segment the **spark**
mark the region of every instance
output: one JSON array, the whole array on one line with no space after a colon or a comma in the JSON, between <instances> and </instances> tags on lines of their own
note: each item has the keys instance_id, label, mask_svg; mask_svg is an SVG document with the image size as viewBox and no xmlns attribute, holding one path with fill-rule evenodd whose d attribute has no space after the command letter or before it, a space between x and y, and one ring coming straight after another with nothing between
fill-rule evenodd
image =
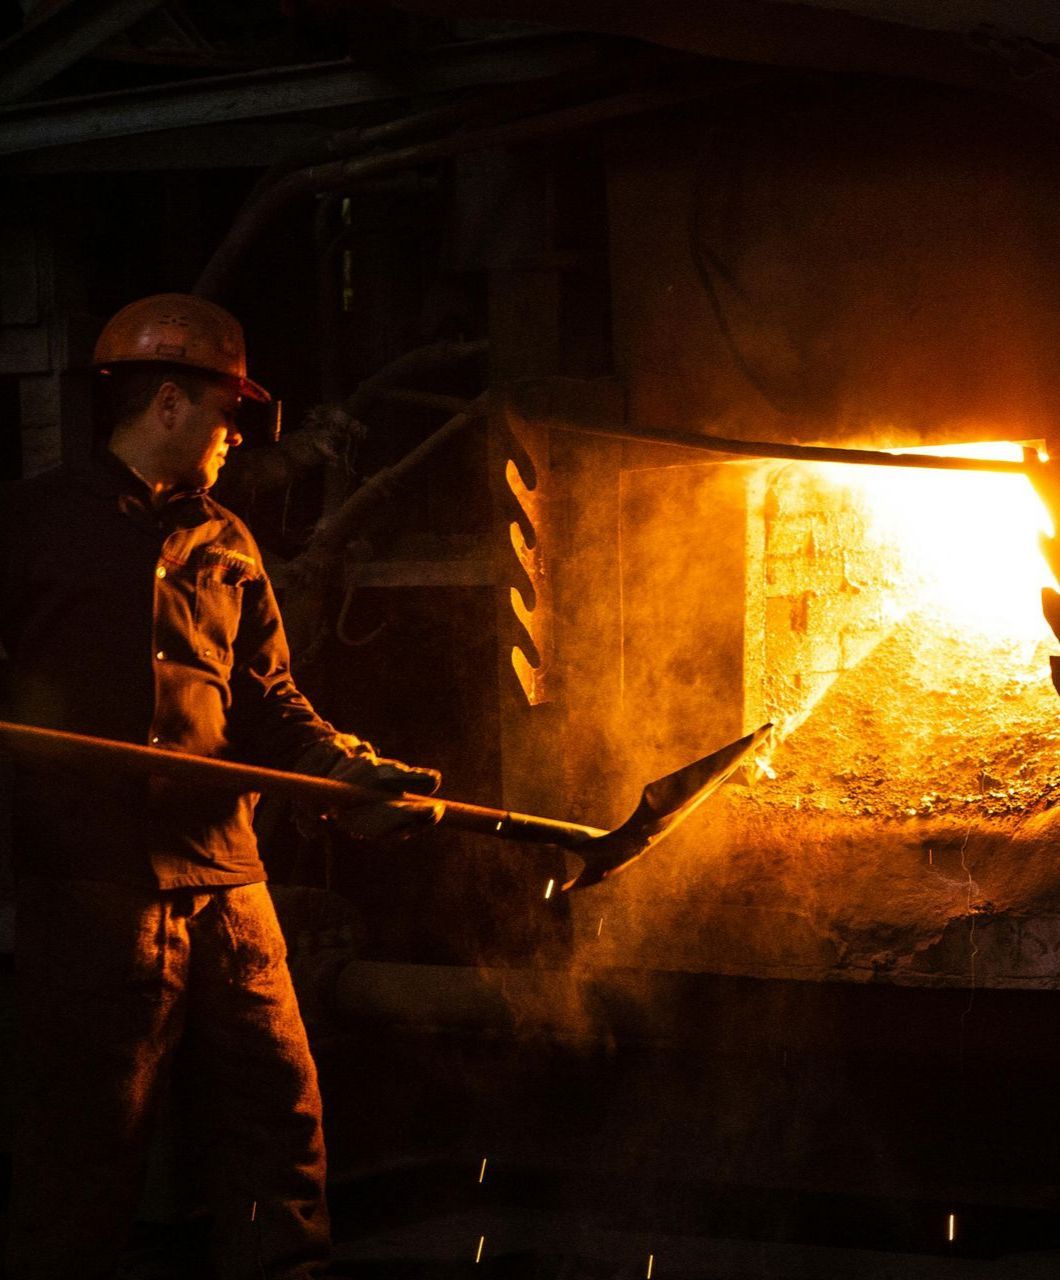
<instances>
[{"instance_id":1,"label":"spark","mask_svg":"<svg viewBox=\"0 0 1060 1280\"><path fill-rule=\"evenodd\" d=\"M755 765L759 772L771 780L775 780L777 776L776 772L765 758L760 756L755 756Z\"/></svg>"},{"instance_id":2,"label":"spark","mask_svg":"<svg viewBox=\"0 0 1060 1280\"><path fill-rule=\"evenodd\" d=\"M929 865L933 865L933 849L929 848L928 852L929 860Z\"/></svg>"},{"instance_id":3,"label":"spark","mask_svg":"<svg viewBox=\"0 0 1060 1280\"><path fill-rule=\"evenodd\" d=\"M600 917L596 934L597 939L601 936L604 919L603 917Z\"/></svg>"},{"instance_id":4,"label":"spark","mask_svg":"<svg viewBox=\"0 0 1060 1280\"><path fill-rule=\"evenodd\" d=\"M483 1183L487 1165L487 1159L485 1156L482 1160L480 1171L478 1179L479 1184Z\"/></svg>"},{"instance_id":5,"label":"spark","mask_svg":"<svg viewBox=\"0 0 1060 1280\"><path fill-rule=\"evenodd\" d=\"M495 831L501 832L503 828L503 820L501 820L496 823Z\"/></svg>"},{"instance_id":6,"label":"spark","mask_svg":"<svg viewBox=\"0 0 1060 1280\"><path fill-rule=\"evenodd\" d=\"M649 1254L647 1265L646 1280L652 1280L654 1258L654 1254Z\"/></svg>"},{"instance_id":7,"label":"spark","mask_svg":"<svg viewBox=\"0 0 1060 1280\"><path fill-rule=\"evenodd\" d=\"M475 1263L478 1264L481 1260L484 1247L485 1237L483 1234L479 1240L475 1259Z\"/></svg>"},{"instance_id":8,"label":"spark","mask_svg":"<svg viewBox=\"0 0 1060 1280\"><path fill-rule=\"evenodd\" d=\"M544 895L545 900L550 899L555 885L555 880L550 878L547 884Z\"/></svg>"},{"instance_id":9,"label":"spark","mask_svg":"<svg viewBox=\"0 0 1060 1280\"><path fill-rule=\"evenodd\" d=\"M252 1222L256 1221L257 1209L257 1202L256 1200L252 1202L250 1220Z\"/></svg>"},{"instance_id":10,"label":"spark","mask_svg":"<svg viewBox=\"0 0 1060 1280\"><path fill-rule=\"evenodd\" d=\"M956 1229L956 1216L952 1213L948 1215L948 1231L947 1238L949 1242L954 1242Z\"/></svg>"}]
</instances>

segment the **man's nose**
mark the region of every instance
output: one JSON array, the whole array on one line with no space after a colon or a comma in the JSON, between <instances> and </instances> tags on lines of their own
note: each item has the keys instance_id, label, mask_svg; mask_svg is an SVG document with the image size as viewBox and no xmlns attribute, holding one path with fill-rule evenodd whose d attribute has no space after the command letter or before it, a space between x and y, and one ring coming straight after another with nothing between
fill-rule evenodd
<instances>
[{"instance_id":1,"label":"man's nose","mask_svg":"<svg viewBox=\"0 0 1060 1280\"><path fill-rule=\"evenodd\" d=\"M228 426L226 430L226 437L229 447L234 448L239 447L243 441L243 436L239 429L233 426Z\"/></svg>"}]
</instances>

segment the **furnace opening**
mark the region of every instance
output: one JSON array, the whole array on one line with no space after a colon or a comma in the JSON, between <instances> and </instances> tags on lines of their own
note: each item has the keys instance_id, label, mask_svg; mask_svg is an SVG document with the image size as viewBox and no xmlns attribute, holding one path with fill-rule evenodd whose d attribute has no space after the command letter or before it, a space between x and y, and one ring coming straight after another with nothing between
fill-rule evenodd
<instances>
[{"instance_id":1,"label":"furnace opening","mask_svg":"<svg viewBox=\"0 0 1060 1280\"><path fill-rule=\"evenodd\" d=\"M1050 803L1060 782L1055 694L1050 684L1048 656L1053 640L1040 612L1040 588L1052 579L1037 546L1039 534L1050 531L1047 515L1027 482L1020 476L794 465L774 470L766 490L764 704L780 728L773 802L886 819L951 812L1018 813ZM1019 445L998 442L931 451L1018 461Z\"/></svg>"}]
</instances>

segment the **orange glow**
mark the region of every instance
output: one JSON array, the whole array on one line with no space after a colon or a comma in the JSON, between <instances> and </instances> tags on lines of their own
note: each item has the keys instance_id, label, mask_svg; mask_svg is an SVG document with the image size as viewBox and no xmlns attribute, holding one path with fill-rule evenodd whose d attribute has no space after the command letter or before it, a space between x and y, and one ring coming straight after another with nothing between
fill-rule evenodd
<instances>
[{"instance_id":1,"label":"orange glow","mask_svg":"<svg viewBox=\"0 0 1060 1280\"><path fill-rule=\"evenodd\" d=\"M871 521L869 536L895 546L902 556L903 580L895 597L895 620L926 607L950 624L994 641L1013 640L1036 642L1048 634L1040 612L1039 589L1052 580L1038 547L1039 534L1052 532L1048 515L1027 479L1017 475L964 472L913 471L866 467L854 469L857 474L829 477L861 494ZM1020 445L1008 441L929 448L925 452L1017 461L1023 457Z\"/></svg>"}]
</instances>

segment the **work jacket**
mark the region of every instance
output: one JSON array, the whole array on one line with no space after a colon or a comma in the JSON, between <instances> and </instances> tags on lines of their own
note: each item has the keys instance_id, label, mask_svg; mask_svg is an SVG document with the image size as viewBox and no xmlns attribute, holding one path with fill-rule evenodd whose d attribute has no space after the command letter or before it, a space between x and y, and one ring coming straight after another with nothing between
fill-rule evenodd
<instances>
[{"instance_id":1,"label":"work jacket","mask_svg":"<svg viewBox=\"0 0 1060 1280\"><path fill-rule=\"evenodd\" d=\"M81 472L62 468L0 492L0 637L11 661L12 717L22 722L203 755L291 769L305 752L338 736L295 687L278 606L258 548L244 523L201 491L176 494L161 508L152 507L148 486L111 454ZM265 878L251 825L256 796L152 780L34 768L19 770L15 779L14 838L17 867L25 873L85 877L166 888L247 883Z\"/></svg>"}]
</instances>

